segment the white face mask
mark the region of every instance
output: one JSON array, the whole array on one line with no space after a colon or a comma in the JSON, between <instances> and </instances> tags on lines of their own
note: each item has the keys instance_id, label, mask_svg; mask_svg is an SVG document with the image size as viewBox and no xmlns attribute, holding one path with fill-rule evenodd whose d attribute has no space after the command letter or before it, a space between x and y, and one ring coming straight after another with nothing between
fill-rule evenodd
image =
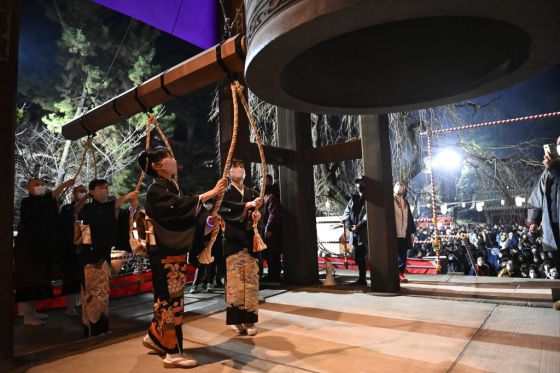
<instances>
[{"instance_id":1,"label":"white face mask","mask_svg":"<svg viewBox=\"0 0 560 373\"><path fill-rule=\"evenodd\" d=\"M560 145L558 145L556 146L557 154L560 154Z\"/></svg>"},{"instance_id":2,"label":"white face mask","mask_svg":"<svg viewBox=\"0 0 560 373\"><path fill-rule=\"evenodd\" d=\"M231 169L230 174L231 179L235 181L243 181L245 177L245 171L243 168L239 168L238 167Z\"/></svg>"},{"instance_id":3,"label":"white face mask","mask_svg":"<svg viewBox=\"0 0 560 373\"><path fill-rule=\"evenodd\" d=\"M162 161L162 165L161 169L168 173L170 175L177 175L177 163L175 159L176 158L166 158Z\"/></svg>"},{"instance_id":4,"label":"white face mask","mask_svg":"<svg viewBox=\"0 0 560 373\"><path fill-rule=\"evenodd\" d=\"M404 195L405 189L401 184L396 184L393 190L395 195Z\"/></svg>"},{"instance_id":5,"label":"white face mask","mask_svg":"<svg viewBox=\"0 0 560 373\"><path fill-rule=\"evenodd\" d=\"M33 189L33 194L36 196L41 196L45 195L46 191L46 187L43 185L38 185L40 186L35 186Z\"/></svg>"}]
</instances>

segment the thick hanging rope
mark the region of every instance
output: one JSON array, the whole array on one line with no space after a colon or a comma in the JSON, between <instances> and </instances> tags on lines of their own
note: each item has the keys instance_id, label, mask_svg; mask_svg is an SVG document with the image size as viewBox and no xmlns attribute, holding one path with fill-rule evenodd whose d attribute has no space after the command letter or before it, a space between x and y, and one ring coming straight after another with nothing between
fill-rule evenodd
<instances>
[{"instance_id":1,"label":"thick hanging rope","mask_svg":"<svg viewBox=\"0 0 560 373\"><path fill-rule=\"evenodd\" d=\"M92 139L90 136L86 141L84 145L84 150L77 170L75 174L74 179L76 179L79 175L84 164L87 154L88 150L92 148ZM95 171L96 173L96 169L95 167Z\"/></svg>"},{"instance_id":2,"label":"thick hanging rope","mask_svg":"<svg viewBox=\"0 0 560 373\"><path fill-rule=\"evenodd\" d=\"M171 156L174 157L174 155L170 144L165 134L161 128L157 119L153 113L148 112L148 121L146 125L146 141L145 150L148 151L151 146L151 131L155 128L160 136L166 147ZM138 193L144 180L149 166L147 157L146 163L139 179L137 183L134 191Z\"/></svg>"},{"instance_id":3,"label":"thick hanging rope","mask_svg":"<svg viewBox=\"0 0 560 373\"><path fill-rule=\"evenodd\" d=\"M148 123L154 126L172 157L174 157L174 153L173 152L170 144L165 134L161 128L157 119L153 113L149 112L147 114L149 118Z\"/></svg>"},{"instance_id":4,"label":"thick hanging rope","mask_svg":"<svg viewBox=\"0 0 560 373\"><path fill-rule=\"evenodd\" d=\"M148 157L146 157L146 160L144 168L142 169L140 177L136 185L135 190L138 193L144 180L148 169L149 163ZM147 123L146 126L146 139L145 150L148 151L150 147L150 138L151 130L152 128L150 126L151 122L151 118L149 118Z\"/></svg>"},{"instance_id":5,"label":"thick hanging rope","mask_svg":"<svg viewBox=\"0 0 560 373\"><path fill-rule=\"evenodd\" d=\"M97 164L96 153L93 144L93 142L90 147L91 152L93 161L94 171L94 179L98 179L98 171Z\"/></svg>"},{"instance_id":6,"label":"thick hanging rope","mask_svg":"<svg viewBox=\"0 0 560 373\"><path fill-rule=\"evenodd\" d=\"M75 181L79 177L87 156L88 150L91 152L94 165L94 178L97 179L98 175L97 164L96 159L95 150L93 146L93 136L89 136L84 144L84 148L78 168L73 178ZM63 191L58 198L59 200L63 200L66 193L69 190L70 186L67 186Z\"/></svg>"},{"instance_id":7,"label":"thick hanging rope","mask_svg":"<svg viewBox=\"0 0 560 373\"><path fill-rule=\"evenodd\" d=\"M138 253L145 253L146 245L150 238L150 233L153 239L153 228L148 221L147 217L143 223L149 227L144 227L144 231L146 235L146 240L138 239L134 236L134 222L138 214L138 210L133 213L130 213L129 218L129 242L133 252ZM157 119L153 113L147 112L148 120L146 126L146 139L145 150L148 151L151 146L151 132L155 127L163 142L164 142L169 153L174 157L172 149L165 134L161 128ZM142 171L134 191L139 192L146 175L149 165L149 161L147 157L144 168ZM132 206L136 209L138 206Z\"/></svg>"},{"instance_id":8,"label":"thick hanging rope","mask_svg":"<svg viewBox=\"0 0 560 373\"><path fill-rule=\"evenodd\" d=\"M204 250L198 255L199 262L202 264L209 264L213 262L214 258L210 253L215 242L221 226L222 222L221 218L218 214L224 195L224 191L217 196L217 197L211 212L211 215L213 226L210 239ZM233 82L230 87L232 96L233 110L233 126L232 137L222 175L222 178L226 178L231 164L237 140L239 123L239 113L235 87Z\"/></svg>"},{"instance_id":9,"label":"thick hanging rope","mask_svg":"<svg viewBox=\"0 0 560 373\"><path fill-rule=\"evenodd\" d=\"M266 181L267 167L262 140L258 131L257 125L249 107L248 103L243 94L243 88L238 81L232 83L239 98L243 106L250 123L257 145L261 162L261 185L259 198L264 201L265 190L266 186ZM261 215L257 208L252 212L254 236L253 249L254 253L261 251L267 248L267 247L258 231L258 225Z\"/></svg>"},{"instance_id":10,"label":"thick hanging rope","mask_svg":"<svg viewBox=\"0 0 560 373\"><path fill-rule=\"evenodd\" d=\"M137 239L134 235L134 222L139 211L134 211L129 214L129 243L131 247L133 253L145 253L146 245L146 241L141 239L139 235ZM135 192L140 192L139 191L143 182L149 165L147 157L146 162L144 169L142 169L141 174L135 188ZM149 150L150 146L151 120L150 116L146 125L146 140L145 151ZM136 209L138 206L132 206Z\"/></svg>"},{"instance_id":11,"label":"thick hanging rope","mask_svg":"<svg viewBox=\"0 0 560 373\"><path fill-rule=\"evenodd\" d=\"M233 125L232 138L223 171L222 178L228 177L228 171L230 168L237 141L239 122L239 112L238 97L241 102L248 118L257 143L262 167L262 178L259 199L264 199L265 186L266 182L266 160L262 140L248 104L243 94L244 87L237 81L233 81L230 86L232 96L233 112ZM213 223L213 227L209 241L206 247L198 256L200 264L207 264L212 263L214 259L210 253L220 230L224 225L223 221L218 214L225 193L221 193L217 198L212 210L211 215ZM258 225L261 215L259 211L255 209L252 214L254 235L253 248L254 253L266 249L266 245L262 239L258 231Z\"/></svg>"}]
</instances>

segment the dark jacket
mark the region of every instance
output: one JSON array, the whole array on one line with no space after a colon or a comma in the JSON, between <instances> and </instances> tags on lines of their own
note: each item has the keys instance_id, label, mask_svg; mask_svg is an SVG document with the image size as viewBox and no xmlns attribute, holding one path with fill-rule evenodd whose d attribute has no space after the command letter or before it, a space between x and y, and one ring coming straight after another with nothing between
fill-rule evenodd
<instances>
[{"instance_id":1,"label":"dark jacket","mask_svg":"<svg viewBox=\"0 0 560 373\"><path fill-rule=\"evenodd\" d=\"M276 193L269 193L265 198L263 209L263 213L262 220L265 225L264 232L269 232L279 233L281 229L281 206L280 202L279 197Z\"/></svg>"},{"instance_id":2,"label":"dark jacket","mask_svg":"<svg viewBox=\"0 0 560 373\"><path fill-rule=\"evenodd\" d=\"M367 219L364 196L356 193L350 199L343 213L343 220L345 228L348 229L355 224L357 232L351 232L350 235L349 243L355 246L368 244L367 231Z\"/></svg>"},{"instance_id":3,"label":"dark jacket","mask_svg":"<svg viewBox=\"0 0 560 373\"><path fill-rule=\"evenodd\" d=\"M543 236L543 249L546 251L554 251L558 250L558 243L555 238L552 226L554 224L558 225L560 221L560 207L559 203L560 197L560 163L557 161L553 166L543 172L537 184L534 188L528 201L534 208L531 218L532 224L542 224Z\"/></svg>"},{"instance_id":4,"label":"dark jacket","mask_svg":"<svg viewBox=\"0 0 560 373\"><path fill-rule=\"evenodd\" d=\"M56 200L52 198L51 192L47 192L44 196L30 196L23 198L21 202L20 219L18 230L18 239L25 241L32 257L39 259L52 259L58 256L59 237L58 214L58 209Z\"/></svg>"},{"instance_id":5,"label":"dark jacket","mask_svg":"<svg viewBox=\"0 0 560 373\"><path fill-rule=\"evenodd\" d=\"M94 263L104 260L111 263L111 249L116 245L117 233L117 219L115 210L115 200L110 200L101 204L93 199L90 203L86 203L80 211L78 215L78 220L80 220L86 225L90 225L91 239L92 244L82 244L80 250L82 260L83 264Z\"/></svg>"}]
</instances>

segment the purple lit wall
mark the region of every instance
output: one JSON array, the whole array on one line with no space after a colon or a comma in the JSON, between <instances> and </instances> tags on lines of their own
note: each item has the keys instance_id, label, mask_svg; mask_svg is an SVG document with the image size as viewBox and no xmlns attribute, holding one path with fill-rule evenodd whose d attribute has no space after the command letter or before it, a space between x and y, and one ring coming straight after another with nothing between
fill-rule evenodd
<instances>
[{"instance_id":1,"label":"purple lit wall","mask_svg":"<svg viewBox=\"0 0 560 373\"><path fill-rule=\"evenodd\" d=\"M218 1L210 0L92 0L93 2L129 16L175 36L201 48L206 49L218 43L218 28L217 24L218 8Z\"/></svg>"}]
</instances>

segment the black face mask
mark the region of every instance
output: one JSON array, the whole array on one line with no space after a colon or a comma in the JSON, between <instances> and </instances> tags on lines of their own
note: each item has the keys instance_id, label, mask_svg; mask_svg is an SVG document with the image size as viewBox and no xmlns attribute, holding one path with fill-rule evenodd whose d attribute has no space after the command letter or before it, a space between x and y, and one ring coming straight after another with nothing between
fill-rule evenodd
<instances>
[{"instance_id":1,"label":"black face mask","mask_svg":"<svg viewBox=\"0 0 560 373\"><path fill-rule=\"evenodd\" d=\"M270 194L272 191L272 185L266 185L265 188L265 194Z\"/></svg>"},{"instance_id":2,"label":"black face mask","mask_svg":"<svg viewBox=\"0 0 560 373\"><path fill-rule=\"evenodd\" d=\"M358 192L363 194L365 191L365 186L361 184L357 187Z\"/></svg>"}]
</instances>

